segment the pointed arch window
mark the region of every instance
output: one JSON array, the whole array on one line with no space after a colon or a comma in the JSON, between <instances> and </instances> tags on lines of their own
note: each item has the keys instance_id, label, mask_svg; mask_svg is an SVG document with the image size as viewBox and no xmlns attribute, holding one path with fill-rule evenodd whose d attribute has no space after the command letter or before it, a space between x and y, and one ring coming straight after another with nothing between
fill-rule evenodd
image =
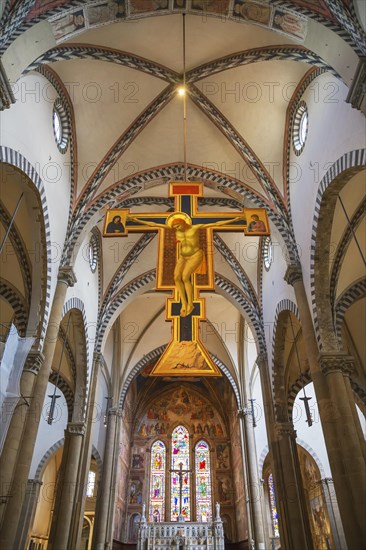
<instances>
[{"instance_id":1,"label":"pointed arch window","mask_svg":"<svg viewBox=\"0 0 366 550\"><path fill-rule=\"evenodd\" d=\"M172 433L172 449L171 470L179 470L181 462L183 471L185 470L189 470L190 463L190 459L189 455L190 449L189 434L187 429L183 426L177 426ZM179 492L180 488L179 481L179 477L177 473L172 472L171 477L171 521L177 521L179 514ZM182 514L185 520L186 521L190 521L191 513L190 490L190 483L189 474L185 473L183 476L182 495Z\"/></svg>"},{"instance_id":2,"label":"pointed arch window","mask_svg":"<svg viewBox=\"0 0 366 550\"><path fill-rule=\"evenodd\" d=\"M166 465L166 447L162 441L158 440L153 445L151 449L151 464L150 487L150 496L149 519L151 522L155 521L159 522L165 520L165 487Z\"/></svg>"},{"instance_id":3,"label":"pointed arch window","mask_svg":"<svg viewBox=\"0 0 366 550\"><path fill-rule=\"evenodd\" d=\"M274 537L279 537L278 518L277 508L274 487L273 476L271 472L268 477L268 490L270 505L272 523L273 533Z\"/></svg>"},{"instance_id":4,"label":"pointed arch window","mask_svg":"<svg viewBox=\"0 0 366 550\"><path fill-rule=\"evenodd\" d=\"M197 521L207 522L211 520L212 512L211 489L210 457L210 452L208 444L202 440L196 444L195 451L196 496Z\"/></svg>"}]
</instances>

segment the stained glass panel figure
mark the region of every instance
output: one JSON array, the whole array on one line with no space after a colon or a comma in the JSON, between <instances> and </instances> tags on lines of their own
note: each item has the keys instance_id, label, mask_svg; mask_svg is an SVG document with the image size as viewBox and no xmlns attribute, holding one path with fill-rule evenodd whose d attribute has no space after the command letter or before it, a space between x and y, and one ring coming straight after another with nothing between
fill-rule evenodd
<instances>
[{"instance_id":1,"label":"stained glass panel figure","mask_svg":"<svg viewBox=\"0 0 366 550\"><path fill-rule=\"evenodd\" d=\"M195 463L196 485L196 499L197 521L205 522L210 521L212 514L211 487L210 458L210 452L208 444L203 441L199 441L195 448Z\"/></svg>"},{"instance_id":2,"label":"stained glass panel figure","mask_svg":"<svg viewBox=\"0 0 366 550\"><path fill-rule=\"evenodd\" d=\"M275 537L279 537L278 518L277 508L276 503L273 478L272 473L270 473L268 477L268 487L270 504L272 523L273 529L273 533Z\"/></svg>"},{"instance_id":3,"label":"stained glass panel figure","mask_svg":"<svg viewBox=\"0 0 366 550\"><path fill-rule=\"evenodd\" d=\"M165 517L165 479L166 457L166 447L162 441L156 441L153 445L151 451L151 464L150 487L149 521L156 522L164 521Z\"/></svg>"},{"instance_id":4,"label":"stained glass panel figure","mask_svg":"<svg viewBox=\"0 0 366 550\"><path fill-rule=\"evenodd\" d=\"M171 470L180 470L180 463L182 463L182 470L189 470L189 434L187 429L182 426L177 426L172 434L172 453ZM179 504L180 492L179 475L175 472L171 474L171 521L177 521L179 514ZM190 521L191 512L190 495L190 484L189 473L183 473L182 498L182 514L185 521Z\"/></svg>"}]
</instances>

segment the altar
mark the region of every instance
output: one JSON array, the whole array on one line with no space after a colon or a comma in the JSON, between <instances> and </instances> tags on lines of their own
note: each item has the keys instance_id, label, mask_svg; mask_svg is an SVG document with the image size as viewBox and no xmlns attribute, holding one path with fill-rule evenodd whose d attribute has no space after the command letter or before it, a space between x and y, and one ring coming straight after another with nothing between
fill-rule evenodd
<instances>
[{"instance_id":1,"label":"altar","mask_svg":"<svg viewBox=\"0 0 366 550\"><path fill-rule=\"evenodd\" d=\"M145 506L141 519L138 537L137 550L167 550L174 548L177 550L224 550L224 535L223 526L219 511L219 505L216 503L216 516L214 520L209 522L185 522L181 516L177 522L147 522L145 515Z\"/></svg>"}]
</instances>

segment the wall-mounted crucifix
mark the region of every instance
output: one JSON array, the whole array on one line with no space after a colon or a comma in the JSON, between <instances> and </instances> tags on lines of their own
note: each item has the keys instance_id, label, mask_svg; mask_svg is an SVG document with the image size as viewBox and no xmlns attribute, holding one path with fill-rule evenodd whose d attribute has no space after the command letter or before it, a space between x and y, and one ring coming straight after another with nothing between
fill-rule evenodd
<instances>
[{"instance_id":1,"label":"wall-mounted crucifix","mask_svg":"<svg viewBox=\"0 0 366 550\"><path fill-rule=\"evenodd\" d=\"M248 235L269 235L269 225L265 209L244 209L238 213L214 212L198 212L197 199L203 196L203 183L171 182L168 195L175 198L175 211L171 213L145 213L131 214L129 210L119 209L109 210L106 215L103 237L127 236L129 232L159 231L159 239L156 289L161 290L173 290L173 296L167 300L167 310L166 319L173 322L173 336L166 349L150 374L154 376L180 376L185 375L220 376L220 372L214 363L199 338L199 322L205 319L204 299L200 297L200 290L214 290L213 243L213 231L241 231Z\"/></svg>"}]
</instances>

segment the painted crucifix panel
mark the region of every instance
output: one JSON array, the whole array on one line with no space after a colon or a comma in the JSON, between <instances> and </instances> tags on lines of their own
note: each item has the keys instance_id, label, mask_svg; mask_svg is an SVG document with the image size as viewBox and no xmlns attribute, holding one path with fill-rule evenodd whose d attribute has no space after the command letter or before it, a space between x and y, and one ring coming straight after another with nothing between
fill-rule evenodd
<instances>
[{"instance_id":1,"label":"painted crucifix panel","mask_svg":"<svg viewBox=\"0 0 366 550\"><path fill-rule=\"evenodd\" d=\"M159 237L157 271L157 290L172 290L172 297L167 300L166 320L173 322L172 339L160 359L151 372L151 376L220 376L220 372L199 338L199 322L205 319L204 299L200 297L200 290L214 290L213 241L213 231L240 231L252 235L269 235L269 225L265 209L243 209L240 213L210 212L198 212L197 198L202 196L203 187L202 183L174 182L170 184L169 195L175 198L175 211L171 213L143 213L133 214L124 209L111 209L106 214L103 237L127 236L129 232L145 232L158 231Z\"/></svg>"}]
</instances>

